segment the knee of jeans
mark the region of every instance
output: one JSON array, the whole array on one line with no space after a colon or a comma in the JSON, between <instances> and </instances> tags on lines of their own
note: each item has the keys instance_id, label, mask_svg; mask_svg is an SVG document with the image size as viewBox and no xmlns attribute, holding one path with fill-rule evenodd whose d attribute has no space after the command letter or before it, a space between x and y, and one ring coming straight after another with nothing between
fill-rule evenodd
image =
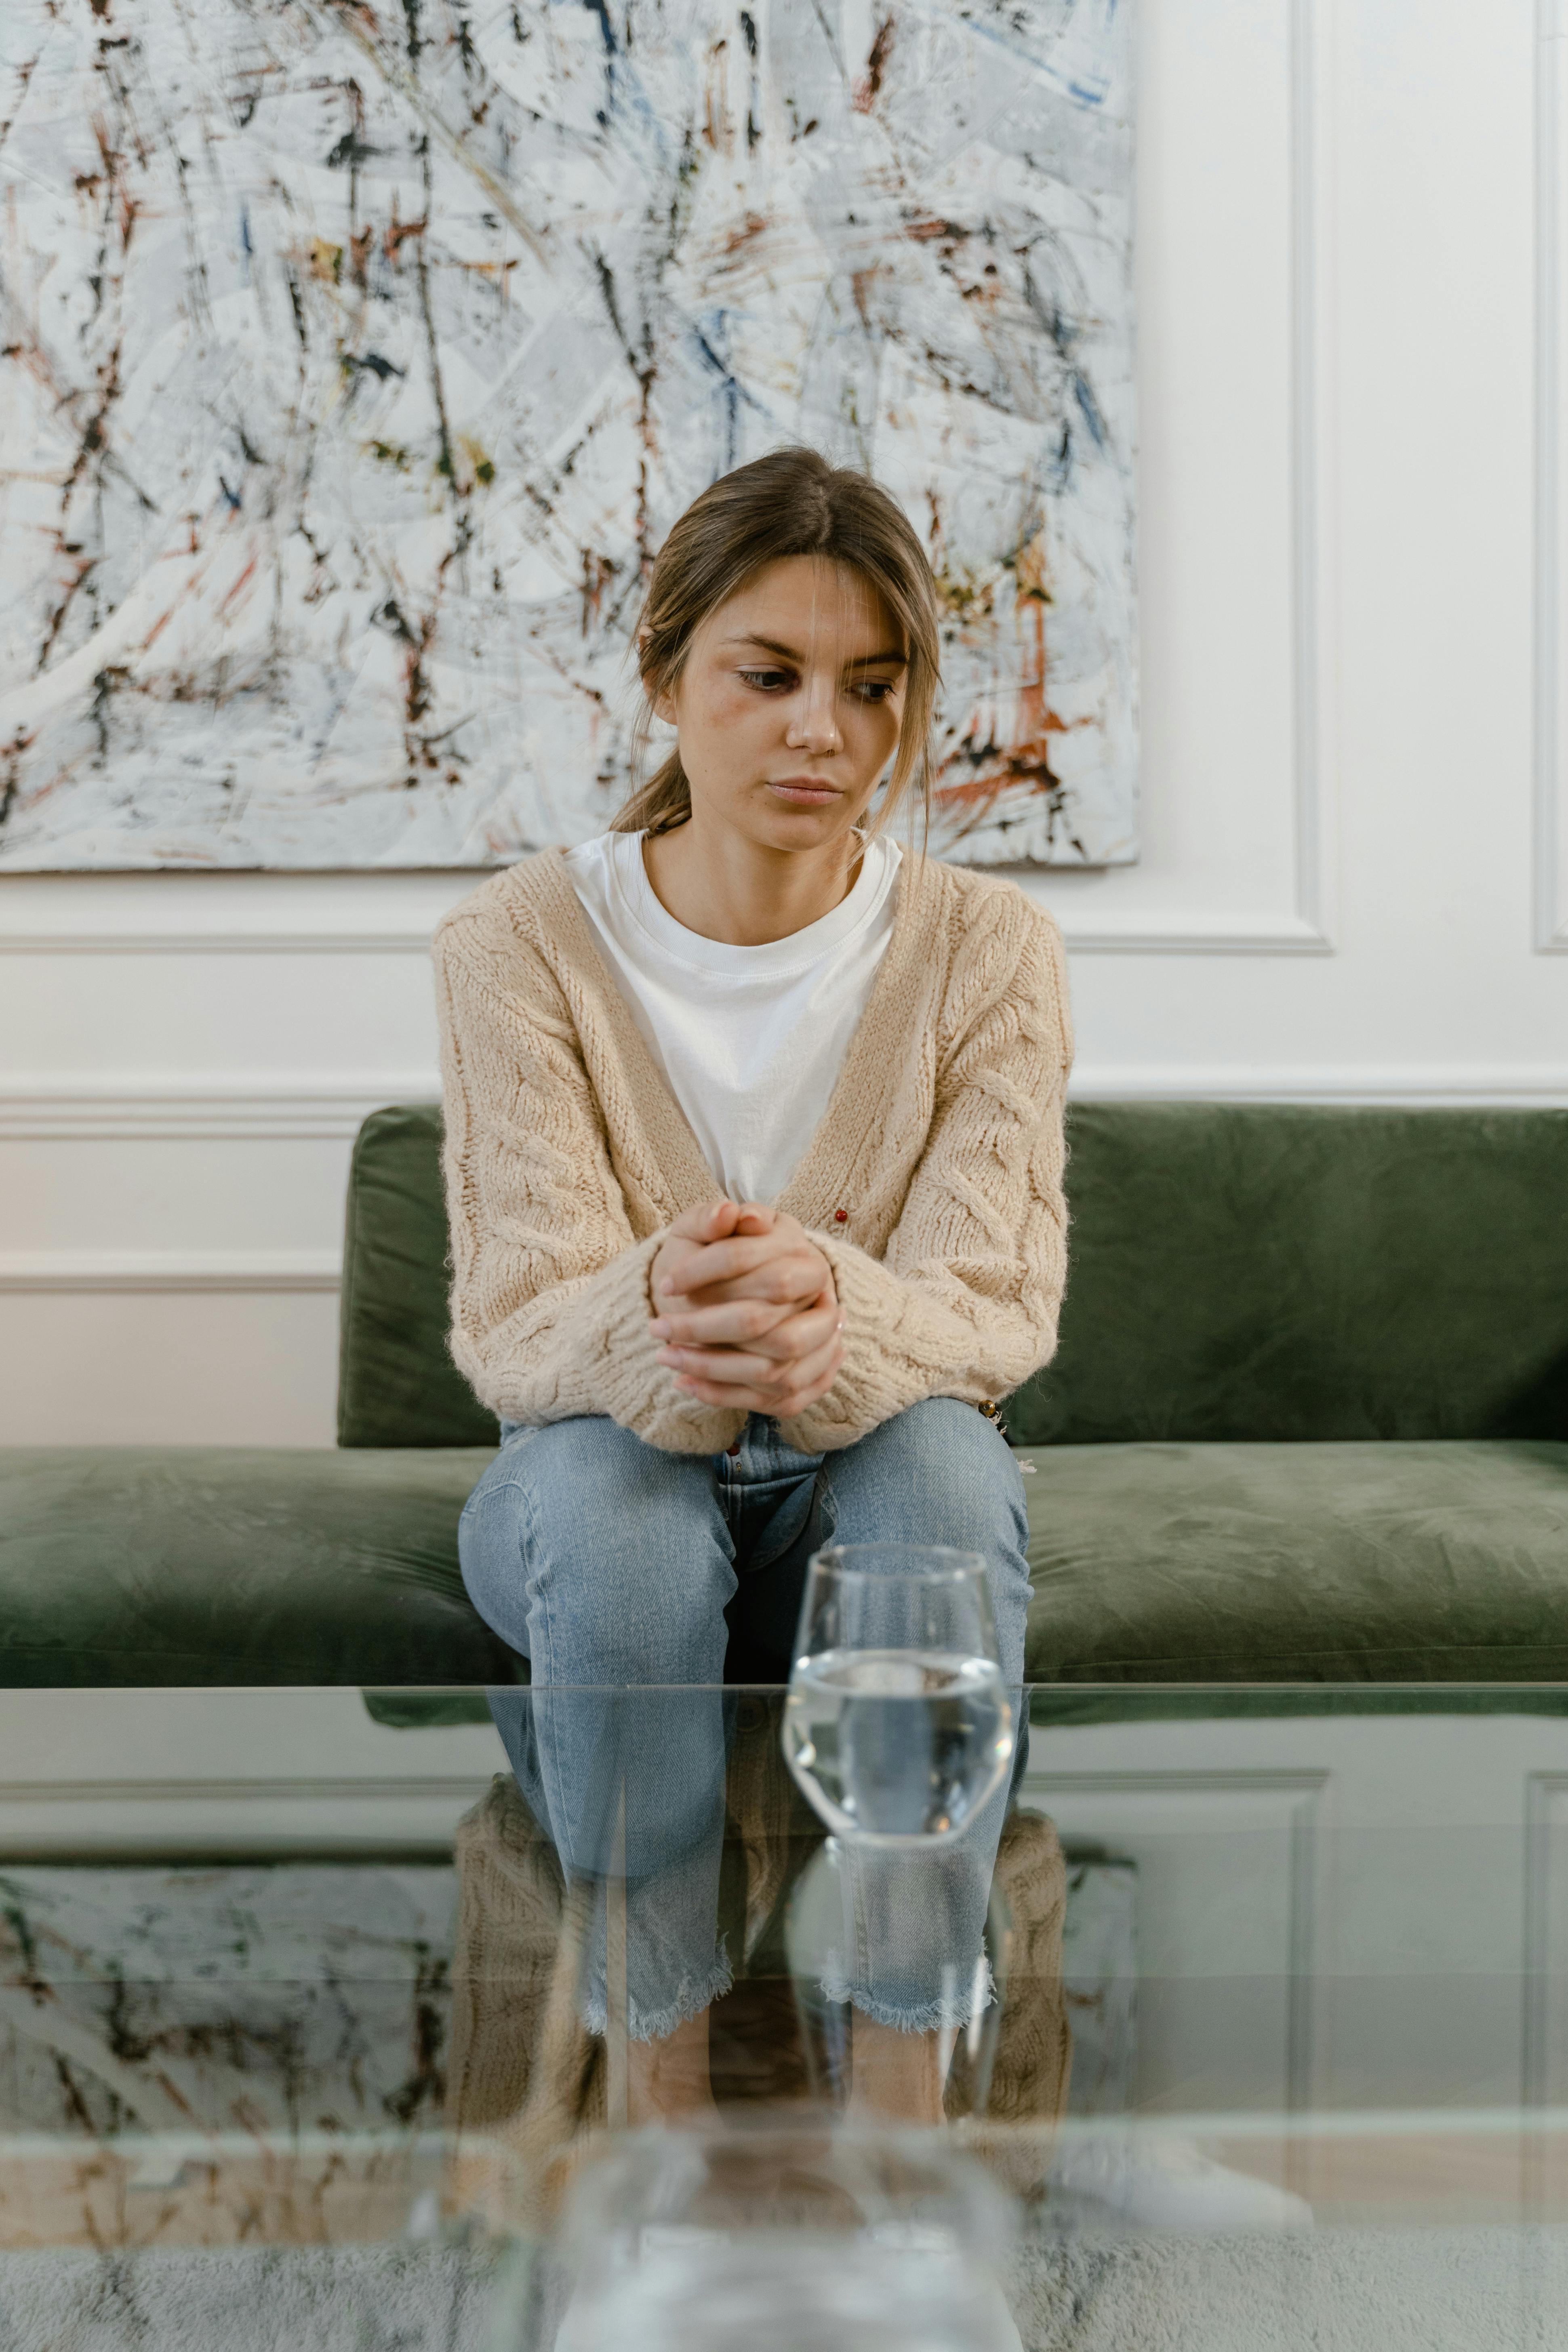
<instances>
[{"instance_id":1,"label":"knee of jeans","mask_svg":"<svg viewBox=\"0 0 1568 2352\"><path fill-rule=\"evenodd\" d=\"M536 1681L630 1684L718 1679L722 1661L723 1608L734 1588L732 1571L704 1517L700 1470L687 1459L661 1456L611 1422L588 1420L551 1424L512 1441L469 1498L459 1527L459 1554L467 1589L483 1616L532 1658Z\"/></svg>"},{"instance_id":2,"label":"knee of jeans","mask_svg":"<svg viewBox=\"0 0 1568 2352\"><path fill-rule=\"evenodd\" d=\"M910 1516L909 1538L977 1551L992 1562L1025 1552L1029 1533L1023 1480L1010 1447L989 1419L962 1400L939 1396L921 1402L890 1419L861 1443L878 1446L886 1459L876 1465L895 1483Z\"/></svg>"}]
</instances>

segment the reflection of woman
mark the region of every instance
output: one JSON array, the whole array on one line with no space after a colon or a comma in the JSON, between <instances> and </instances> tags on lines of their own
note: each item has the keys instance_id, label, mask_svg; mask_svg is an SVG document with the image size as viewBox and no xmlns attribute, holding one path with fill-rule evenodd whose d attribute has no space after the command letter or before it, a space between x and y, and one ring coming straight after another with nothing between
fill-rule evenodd
<instances>
[{"instance_id":1,"label":"reflection of woman","mask_svg":"<svg viewBox=\"0 0 1568 2352\"><path fill-rule=\"evenodd\" d=\"M502 1449L464 1511L460 1558L475 1603L552 1695L527 1709L515 1760L569 1867L604 1869L613 1804L624 1801L628 1874L646 1883L629 1958L633 2114L702 2102L708 2003L729 1981L711 1923L723 1744L719 1701L657 1699L652 1687L784 1677L806 1559L820 1542L902 1538L978 1550L988 1563L1005 1679L1021 1681L1026 1580L1021 1478L1001 1433L974 1406L1005 1394L1050 1355L1065 1271L1062 1101L1071 1047L1061 947L1051 919L1012 883L900 853L883 826L911 783L925 794L940 646L933 577L898 506L867 478L787 448L717 480L675 524L654 567L637 644L649 711L676 726L678 749L598 841L531 857L489 880L444 921L437 940L456 1360L502 1423ZM990 1865L979 1837L910 1901L891 1880L865 1887L839 1989L856 2004L856 2080L916 2114L940 2101L931 2026L965 2019ZM647 1685L619 1711L560 1687Z\"/></svg>"}]
</instances>

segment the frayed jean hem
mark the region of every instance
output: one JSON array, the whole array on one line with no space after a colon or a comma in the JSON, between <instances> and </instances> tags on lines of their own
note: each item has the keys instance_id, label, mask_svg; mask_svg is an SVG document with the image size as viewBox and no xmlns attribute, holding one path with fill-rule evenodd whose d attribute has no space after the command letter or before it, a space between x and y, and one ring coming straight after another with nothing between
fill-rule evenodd
<instances>
[{"instance_id":1,"label":"frayed jean hem","mask_svg":"<svg viewBox=\"0 0 1568 2352\"><path fill-rule=\"evenodd\" d=\"M868 1985L852 1982L841 1972L828 1968L822 1975L822 1990L827 2001L849 2005L872 2021L903 2032L922 2033L942 2030L959 2031L968 2026L996 2000L996 1990L989 1959L983 1957L961 1991L955 1983L947 1986L933 1999L914 2002L892 2000Z\"/></svg>"},{"instance_id":2,"label":"frayed jean hem","mask_svg":"<svg viewBox=\"0 0 1568 2352\"><path fill-rule=\"evenodd\" d=\"M664 2039L731 1990L733 1979L725 1939L721 1937L708 1978L694 1983L689 1979L682 1982L672 1998L658 2008L650 2008L629 1993L627 2003L627 2034L630 2041L642 2042ZM584 1991L582 2018L588 2032L602 2038L607 2032L607 2000L603 1983L595 1983Z\"/></svg>"}]
</instances>

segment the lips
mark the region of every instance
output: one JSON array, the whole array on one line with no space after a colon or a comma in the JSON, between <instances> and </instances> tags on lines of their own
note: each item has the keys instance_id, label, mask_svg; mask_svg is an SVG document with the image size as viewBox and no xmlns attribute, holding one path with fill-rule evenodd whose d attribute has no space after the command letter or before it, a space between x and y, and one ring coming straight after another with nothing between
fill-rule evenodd
<instances>
[{"instance_id":1,"label":"lips","mask_svg":"<svg viewBox=\"0 0 1568 2352\"><path fill-rule=\"evenodd\" d=\"M802 804L819 804L840 796L840 789L824 779L806 776L771 781L769 788L784 797Z\"/></svg>"}]
</instances>

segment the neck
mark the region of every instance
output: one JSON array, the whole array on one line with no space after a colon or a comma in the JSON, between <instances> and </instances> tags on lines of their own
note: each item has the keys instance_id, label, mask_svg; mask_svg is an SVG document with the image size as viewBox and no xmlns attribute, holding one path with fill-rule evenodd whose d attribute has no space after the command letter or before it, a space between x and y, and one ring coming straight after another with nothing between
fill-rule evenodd
<instances>
[{"instance_id":1,"label":"neck","mask_svg":"<svg viewBox=\"0 0 1568 2352\"><path fill-rule=\"evenodd\" d=\"M730 828L707 826L695 815L674 831L650 837L644 845L645 867L657 898L668 914L689 929L720 943L746 946L768 944L791 935L830 913L848 893L858 869L862 844L852 833L812 849L786 850L762 845Z\"/></svg>"}]
</instances>

